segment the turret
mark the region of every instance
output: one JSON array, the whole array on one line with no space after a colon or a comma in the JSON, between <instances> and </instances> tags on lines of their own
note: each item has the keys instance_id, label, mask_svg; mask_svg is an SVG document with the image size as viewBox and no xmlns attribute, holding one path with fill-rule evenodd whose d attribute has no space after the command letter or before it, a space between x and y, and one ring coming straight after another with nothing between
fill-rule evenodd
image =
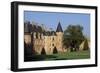
<instances>
[{"instance_id":1,"label":"turret","mask_svg":"<svg viewBox=\"0 0 100 73\"><path fill-rule=\"evenodd\" d=\"M59 22L56 30L57 40L56 42L58 50L60 51L58 52L62 52L62 48L63 48L62 44L63 36L63 32L60 22Z\"/></svg>"},{"instance_id":2,"label":"turret","mask_svg":"<svg viewBox=\"0 0 100 73\"><path fill-rule=\"evenodd\" d=\"M56 32L63 32L60 22L59 22L57 27Z\"/></svg>"}]
</instances>

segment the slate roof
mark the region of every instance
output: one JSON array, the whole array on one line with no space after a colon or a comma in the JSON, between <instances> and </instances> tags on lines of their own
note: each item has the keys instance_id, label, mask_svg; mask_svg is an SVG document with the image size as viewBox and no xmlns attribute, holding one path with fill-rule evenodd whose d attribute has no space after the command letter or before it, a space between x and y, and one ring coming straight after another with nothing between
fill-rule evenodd
<instances>
[{"instance_id":1,"label":"slate roof","mask_svg":"<svg viewBox=\"0 0 100 73\"><path fill-rule=\"evenodd\" d=\"M57 27L56 32L63 32L60 22L59 22Z\"/></svg>"},{"instance_id":2,"label":"slate roof","mask_svg":"<svg viewBox=\"0 0 100 73\"><path fill-rule=\"evenodd\" d=\"M32 24L31 26L30 22L26 22L25 24L24 22L24 32L28 32L28 33L32 32Z\"/></svg>"},{"instance_id":3,"label":"slate roof","mask_svg":"<svg viewBox=\"0 0 100 73\"><path fill-rule=\"evenodd\" d=\"M54 31L46 31L42 34L45 36L56 36L56 32Z\"/></svg>"},{"instance_id":4,"label":"slate roof","mask_svg":"<svg viewBox=\"0 0 100 73\"><path fill-rule=\"evenodd\" d=\"M26 22L28 23L24 23L24 32L28 33L27 32L29 33L32 32L37 32L42 33L43 32L42 27L37 25L31 24L29 23L31 22Z\"/></svg>"},{"instance_id":5,"label":"slate roof","mask_svg":"<svg viewBox=\"0 0 100 73\"><path fill-rule=\"evenodd\" d=\"M32 27L32 31L35 32L43 33L42 27L37 25L33 25Z\"/></svg>"},{"instance_id":6,"label":"slate roof","mask_svg":"<svg viewBox=\"0 0 100 73\"><path fill-rule=\"evenodd\" d=\"M36 32L43 33L44 36L56 36L56 32L57 32L63 32L60 22L58 24L57 29L55 33L55 31L45 31L42 27L38 25L32 24L29 22L25 22L24 25L24 32L27 33Z\"/></svg>"}]
</instances>

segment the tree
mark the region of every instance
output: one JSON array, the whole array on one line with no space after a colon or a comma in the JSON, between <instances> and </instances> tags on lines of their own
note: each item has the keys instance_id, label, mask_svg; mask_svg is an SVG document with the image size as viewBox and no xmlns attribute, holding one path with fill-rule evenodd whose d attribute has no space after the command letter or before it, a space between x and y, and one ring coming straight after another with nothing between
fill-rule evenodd
<instances>
[{"instance_id":1,"label":"tree","mask_svg":"<svg viewBox=\"0 0 100 73\"><path fill-rule=\"evenodd\" d=\"M42 55L46 55L45 49L43 47L41 53Z\"/></svg>"},{"instance_id":2,"label":"tree","mask_svg":"<svg viewBox=\"0 0 100 73\"><path fill-rule=\"evenodd\" d=\"M55 55L57 53L57 49L58 48L54 47L53 52Z\"/></svg>"},{"instance_id":3,"label":"tree","mask_svg":"<svg viewBox=\"0 0 100 73\"><path fill-rule=\"evenodd\" d=\"M86 40L85 38L84 43L83 50L89 50L89 46L87 38Z\"/></svg>"},{"instance_id":4,"label":"tree","mask_svg":"<svg viewBox=\"0 0 100 73\"><path fill-rule=\"evenodd\" d=\"M67 48L71 47L70 48L70 50L72 51L76 50L75 51L79 49L79 46L84 39L85 38L82 31L83 31L83 27L79 25L70 25L66 28L68 29L65 29L63 37L63 45ZM73 50L73 48L74 48L74 49Z\"/></svg>"}]
</instances>

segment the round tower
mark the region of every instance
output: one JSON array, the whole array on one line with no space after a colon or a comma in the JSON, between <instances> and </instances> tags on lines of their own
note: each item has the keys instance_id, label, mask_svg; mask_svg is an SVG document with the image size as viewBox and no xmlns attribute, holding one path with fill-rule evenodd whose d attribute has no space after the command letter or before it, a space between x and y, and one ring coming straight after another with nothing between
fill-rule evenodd
<instances>
[{"instance_id":1,"label":"round tower","mask_svg":"<svg viewBox=\"0 0 100 73\"><path fill-rule=\"evenodd\" d=\"M60 53L61 52L63 51L63 42L62 44L63 38L63 31L60 23L59 21L56 31L57 39L56 38L57 41L56 43L57 49Z\"/></svg>"}]
</instances>

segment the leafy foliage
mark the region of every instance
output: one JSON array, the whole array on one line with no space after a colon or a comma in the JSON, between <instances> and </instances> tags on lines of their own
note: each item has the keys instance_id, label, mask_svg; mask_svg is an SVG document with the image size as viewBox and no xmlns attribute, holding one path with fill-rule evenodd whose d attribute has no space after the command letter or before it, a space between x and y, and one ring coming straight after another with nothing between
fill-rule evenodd
<instances>
[{"instance_id":1,"label":"leafy foliage","mask_svg":"<svg viewBox=\"0 0 100 73\"><path fill-rule=\"evenodd\" d=\"M83 50L88 50L89 48L88 44L88 40L86 39L85 38Z\"/></svg>"},{"instance_id":2,"label":"leafy foliage","mask_svg":"<svg viewBox=\"0 0 100 73\"><path fill-rule=\"evenodd\" d=\"M71 47L70 48L71 51L77 50L79 49L79 46L81 43L85 38L82 31L83 31L83 27L79 25L69 25L64 32L63 39L63 45L67 48ZM73 49L74 47L74 50Z\"/></svg>"}]
</instances>

